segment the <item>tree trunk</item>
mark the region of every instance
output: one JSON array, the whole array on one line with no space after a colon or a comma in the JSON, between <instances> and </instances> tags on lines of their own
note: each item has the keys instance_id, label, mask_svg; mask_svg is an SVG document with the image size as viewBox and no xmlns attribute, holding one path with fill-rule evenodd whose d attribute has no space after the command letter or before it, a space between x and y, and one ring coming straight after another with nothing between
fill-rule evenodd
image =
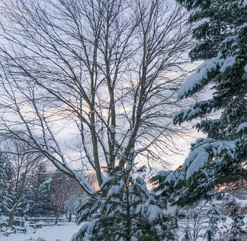
<instances>
[{"instance_id":1,"label":"tree trunk","mask_svg":"<svg viewBox=\"0 0 247 241\"><path fill-rule=\"evenodd\" d=\"M15 212L16 212L16 208L12 208L14 209L10 212L9 217L8 227L11 227L13 225Z\"/></svg>"},{"instance_id":2,"label":"tree trunk","mask_svg":"<svg viewBox=\"0 0 247 241\"><path fill-rule=\"evenodd\" d=\"M58 221L61 211L57 211L56 214L55 225L57 225Z\"/></svg>"},{"instance_id":3,"label":"tree trunk","mask_svg":"<svg viewBox=\"0 0 247 241\"><path fill-rule=\"evenodd\" d=\"M207 232L207 241L212 241L211 236L211 231L209 229Z\"/></svg>"},{"instance_id":4,"label":"tree trunk","mask_svg":"<svg viewBox=\"0 0 247 241\"><path fill-rule=\"evenodd\" d=\"M126 241L130 241L131 239L131 227L130 212L130 208L129 197L129 193L128 189L129 191L128 187L129 189L128 185L126 189L126 193L127 209L127 234Z\"/></svg>"},{"instance_id":5,"label":"tree trunk","mask_svg":"<svg viewBox=\"0 0 247 241\"><path fill-rule=\"evenodd\" d=\"M72 213L69 213L68 222L71 222L72 220Z\"/></svg>"}]
</instances>

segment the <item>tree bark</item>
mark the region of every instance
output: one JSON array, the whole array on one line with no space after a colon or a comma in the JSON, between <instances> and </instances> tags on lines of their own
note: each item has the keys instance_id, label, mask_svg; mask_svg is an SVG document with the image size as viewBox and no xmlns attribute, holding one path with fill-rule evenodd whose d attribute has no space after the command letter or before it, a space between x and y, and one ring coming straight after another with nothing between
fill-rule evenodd
<instances>
[{"instance_id":1,"label":"tree bark","mask_svg":"<svg viewBox=\"0 0 247 241\"><path fill-rule=\"evenodd\" d=\"M56 214L55 225L59 224L58 223L58 220L61 213L61 211L57 211Z\"/></svg>"},{"instance_id":2,"label":"tree bark","mask_svg":"<svg viewBox=\"0 0 247 241\"><path fill-rule=\"evenodd\" d=\"M16 212L16 208L12 208L14 209L10 212L9 217L8 227L11 227L13 225L15 212Z\"/></svg>"},{"instance_id":3,"label":"tree bark","mask_svg":"<svg viewBox=\"0 0 247 241\"><path fill-rule=\"evenodd\" d=\"M71 222L72 220L72 213L69 213L68 222Z\"/></svg>"}]
</instances>

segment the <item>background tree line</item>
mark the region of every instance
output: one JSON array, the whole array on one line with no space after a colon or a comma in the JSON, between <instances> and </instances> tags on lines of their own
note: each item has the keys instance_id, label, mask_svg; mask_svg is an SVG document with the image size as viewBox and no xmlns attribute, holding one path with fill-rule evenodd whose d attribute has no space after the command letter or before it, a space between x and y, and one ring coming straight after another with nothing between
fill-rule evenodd
<instances>
[{"instance_id":1,"label":"background tree line","mask_svg":"<svg viewBox=\"0 0 247 241\"><path fill-rule=\"evenodd\" d=\"M5 154L1 153L0 164L0 168L1 172L0 177L0 204L1 214L8 218L7 226L11 227L14 223L15 216L24 217L24 218L45 216L56 217L55 223L56 225L61 214L65 214L68 216L68 220L71 221L72 214L75 215L82 201L85 197L85 193L77 182L59 171L54 171L48 163L41 160L37 160L34 155L18 155L18 148L25 148L21 143L17 143L9 145L10 151L16 154ZM91 182L95 179L91 177Z\"/></svg>"}]
</instances>

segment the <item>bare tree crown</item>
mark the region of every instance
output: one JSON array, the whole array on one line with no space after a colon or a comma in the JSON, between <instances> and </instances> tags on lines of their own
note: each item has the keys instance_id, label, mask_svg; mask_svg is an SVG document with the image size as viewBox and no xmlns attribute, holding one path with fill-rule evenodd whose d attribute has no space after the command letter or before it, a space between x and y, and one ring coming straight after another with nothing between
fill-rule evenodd
<instances>
[{"instance_id":1,"label":"bare tree crown","mask_svg":"<svg viewBox=\"0 0 247 241\"><path fill-rule=\"evenodd\" d=\"M186 24L186 14L181 7L166 0L32 0L10 0L3 3L1 7L1 24L0 37L3 44L0 46L1 82L0 126L3 136L10 136L28 143L31 151L40 152L62 171L78 181L87 193L93 193L94 189L89 185L81 173L72 168L60 140L61 136L73 136L70 147L81 153L81 161L95 171L99 187L105 178L102 172L102 166L109 168L117 165L130 170L134 166L136 158L143 156L148 161L162 161L162 156L169 148L175 130L171 122L171 117L178 106L174 94L178 84L173 75L182 70L184 62L184 53L190 46L190 27ZM62 123L68 128L60 128Z\"/></svg>"}]
</instances>

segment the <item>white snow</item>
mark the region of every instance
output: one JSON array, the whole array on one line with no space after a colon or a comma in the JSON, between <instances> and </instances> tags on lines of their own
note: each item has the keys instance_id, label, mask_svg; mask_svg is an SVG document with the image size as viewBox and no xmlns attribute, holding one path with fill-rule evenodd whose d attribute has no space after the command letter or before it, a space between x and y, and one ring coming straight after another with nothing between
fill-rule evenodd
<instances>
[{"instance_id":1,"label":"white snow","mask_svg":"<svg viewBox=\"0 0 247 241\"><path fill-rule=\"evenodd\" d=\"M222 67L220 68L220 72L222 73L226 71L227 68L233 66L236 62L235 57L231 56L229 57L227 57L224 61Z\"/></svg>"},{"instance_id":2,"label":"white snow","mask_svg":"<svg viewBox=\"0 0 247 241\"><path fill-rule=\"evenodd\" d=\"M236 143L233 141L218 141L214 143L213 142L212 149L212 150L215 156L218 156L221 152L226 151L227 155L228 154L233 160L235 156L236 147Z\"/></svg>"},{"instance_id":3,"label":"white snow","mask_svg":"<svg viewBox=\"0 0 247 241\"><path fill-rule=\"evenodd\" d=\"M146 214L150 223L154 222L154 221L162 218L162 210L156 205L149 205L146 211Z\"/></svg>"},{"instance_id":4,"label":"white snow","mask_svg":"<svg viewBox=\"0 0 247 241\"><path fill-rule=\"evenodd\" d=\"M111 198L112 196L118 194L120 190L119 191L119 186L115 186L117 185L113 186L112 186L109 191L107 195L107 199Z\"/></svg>"},{"instance_id":5,"label":"white snow","mask_svg":"<svg viewBox=\"0 0 247 241\"><path fill-rule=\"evenodd\" d=\"M31 238L35 240L35 239L42 238L46 240L47 241L70 241L72 237L75 232L79 231L80 227L81 227L74 223L66 223L65 225L57 226L46 226L40 229L37 229L36 233L31 234L19 234L21 233L9 235L8 237L1 235L0 233L0 240L3 241L25 241L31 239Z\"/></svg>"},{"instance_id":6,"label":"white snow","mask_svg":"<svg viewBox=\"0 0 247 241\"><path fill-rule=\"evenodd\" d=\"M146 186L146 183L142 177L138 176L136 179L136 183L140 184L139 185L139 186L144 193L148 196L149 194L149 192Z\"/></svg>"},{"instance_id":7,"label":"white snow","mask_svg":"<svg viewBox=\"0 0 247 241\"><path fill-rule=\"evenodd\" d=\"M186 179L188 180L193 174L197 172L203 167L204 167L207 162L209 157L209 153L204 150L206 149L202 148L198 148L192 152L191 153L188 158L187 157L184 164L184 168L185 170L187 166L188 168L186 171Z\"/></svg>"},{"instance_id":8,"label":"white snow","mask_svg":"<svg viewBox=\"0 0 247 241\"><path fill-rule=\"evenodd\" d=\"M237 132L239 132L244 129L247 128L247 123L245 123L247 122L243 123L240 125L239 126L237 130Z\"/></svg>"},{"instance_id":9,"label":"white snow","mask_svg":"<svg viewBox=\"0 0 247 241\"><path fill-rule=\"evenodd\" d=\"M241 25L237 27L237 29L238 31L242 29L242 28L246 28L247 26L247 22L246 22Z\"/></svg>"},{"instance_id":10,"label":"white snow","mask_svg":"<svg viewBox=\"0 0 247 241\"><path fill-rule=\"evenodd\" d=\"M198 86L198 87L202 85L201 82L203 79L207 78L207 76L208 72L216 68L217 66L218 65L224 61L222 58L221 60L219 54L218 56L207 60L202 64L195 70L195 73L188 77L186 81L180 88L178 92L178 98L180 98L187 94L187 93L191 91L196 87Z\"/></svg>"},{"instance_id":11,"label":"white snow","mask_svg":"<svg viewBox=\"0 0 247 241\"><path fill-rule=\"evenodd\" d=\"M145 216L149 221L151 223L162 218L162 211L157 205L153 205L151 204L147 201L145 204L141 204L137 206L136 211L135 213L137 214L141 212L143 216Z\"/></svg>"},{"instance_id":12,"label":"white snow","mask_svg":"<svg viewBox=\"0 0 247 241\"><path fill-rule=\"evenodd\" d=\"M198 116L199 116L204 113L204 108L203 108L206 104L206 106L210 106L210 105L213 101L214 100L209 99L205 101L202 101L193 105L189 108L183 110L175 114L173 118L173 121L176 123L180 121L180 119L185 120L191 120L193 117Z\"/></svg>"},{"instance_id":13,"label":"white snow","mask_svg":"<svg viewBox=\"0 0 247 241\"><path fill-rule=\"evenodd\" d=\"M247 71L247 64L246 64L244 69L245 71L246 73ZM247 1L247 0L246 0L246 1Z\"/></svg>"},{"instance_id":14,"label":"white snow","mask_svg":"<svg viewBox=\"0 0 247 241\"><path fill-rule=\"evenodd\" d=\"M165 182L165 183L169 183L177 181L176 180L176 179L173 173L171 173L166 177Z\"/></svg>"},{"instance_id":15,"label":"white snow","mask_svg":"<svg viewBox=\"0 0 247 241\"><path fill-rule=\"evenodd\" d=\"M211 150L216 157L220 157L221 153L226 152L226 154L232 158L235 158L236 144L234 141L215 141L212 139L208 139L208 142L205 143L200 146L199 146L192 151L186 159L183 165L183 170L185 170L186 179L188 180L193 174L197 172L202 168L207 165L209 158L209 150ZM218 161L222 160L219 158L214 160L214 162ZM207 139L204 140L207 141Z\"/></svg>"},{"instance_id":16,"label":"white snow","mask_svg":"<svg viewBox=\"0 0 247 241\"><path fill-rule=\"evenodd\" d=\"M189 92L198 87L202 87L202 80L207 78L208 73L213 70L215 69L219 66L220 68L220 72L225 72L227 68L228 68L232 66L236 63L236 61L235 57L231 56L227 56L226 58L223 58L221 53L219 53L218 56L207 60L202 64L195 70L195 73L188 77L184 84L183 83L178 92L178 98L181 98L188 94ZM241 26L238 28L245 27L246 27L247 22ZM225 41L230 41L232 37L230 37L225 39Z\"/></svg>"},{"instance_id":17,"label":"white snow","mask_svg":"<svg viewBox=\"0 0 247 241\"><path fill-rule=\"evenodd\" d=\"M156 173L160 176L166 177L171 173L170 169L169 171L162 170L160 171L159 171Z\"/></svg>"}]
</instances>

